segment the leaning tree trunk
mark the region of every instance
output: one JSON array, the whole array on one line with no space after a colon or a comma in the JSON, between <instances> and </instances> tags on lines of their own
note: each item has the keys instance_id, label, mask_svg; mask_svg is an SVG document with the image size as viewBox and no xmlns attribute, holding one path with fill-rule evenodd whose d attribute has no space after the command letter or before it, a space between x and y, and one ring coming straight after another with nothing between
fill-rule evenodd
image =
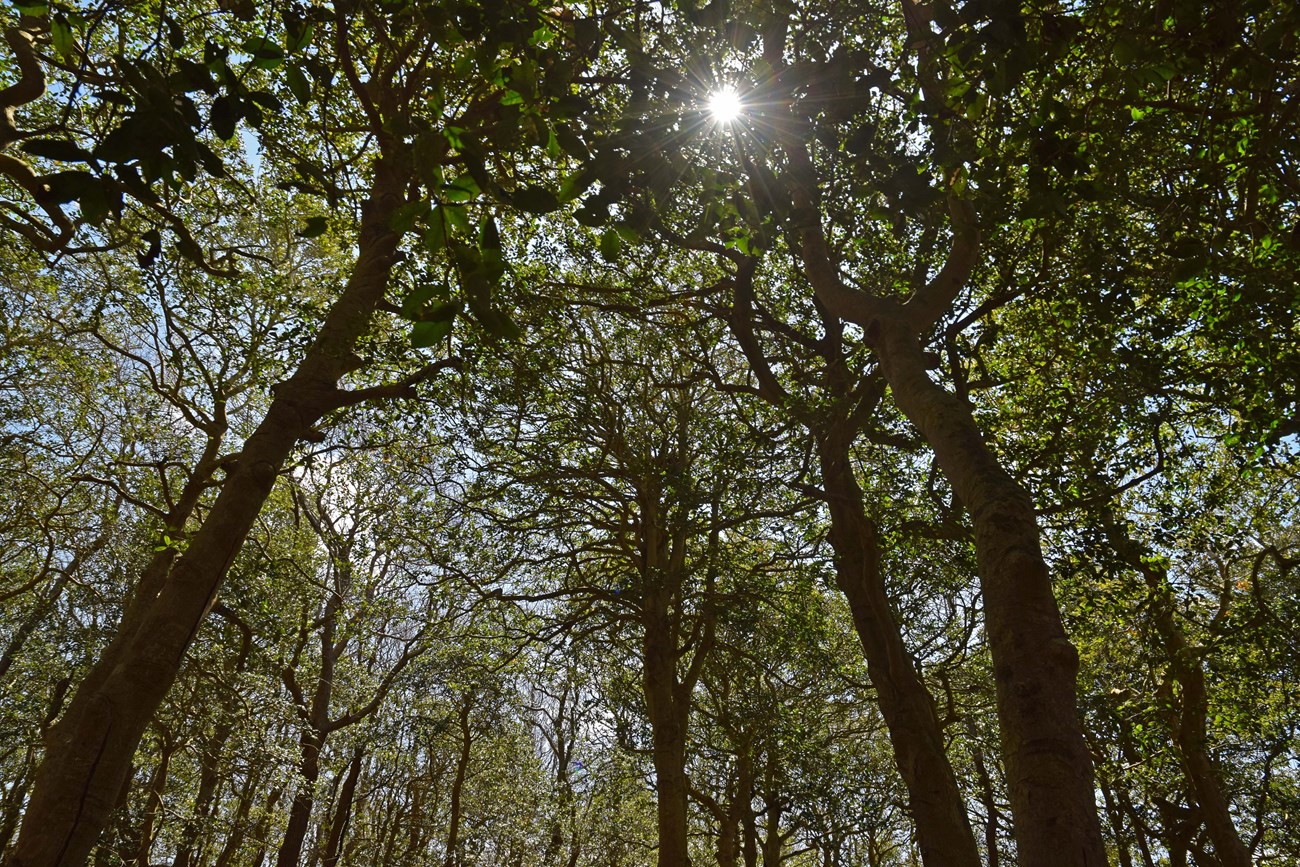
<instances>
[{"instance_id":1,"label":"leaning tree trunk","mask_svg":"<svg viewBox=\"0 0 1300 867\"><path fill-rule=\"evenodd\" d=\"M462 797L472 753L473 735L470 718L472 710L472 699L468 695L457 713L461 740L450 795L448 832L446 837L444 867L457 867L459 862L458 853L460 846L460 828L462 820Z\"/></svg>"},{"instance_id":2,"label":"leaning tree trunk","mask_svg":"<svg viewBox=\"0 0 1300 867\"><path fill-rule=\"evenodd\" d=\"M831 424L817 439L822 478L831 517L829 537L834 553L837 583L847 598L882 713L889 731L896 766L905 784L923 863L928 867L980 867L979 854L956 777L945 751L943 735L934 701L911 660L883 584L876 528L864 513L862 492L854 475L849 449L854 433L846 423Z\"/></svg>"},{"instance_id":3,"label":"leaning tree trunk","mask_svg":"<svg viewBox=\"0 0 1300 867\"><path fill-rule=\"evenodd\" d=\"M301 854L302 846L307 834L315 801L315 789L320 769L320 755L325 739L324 735L309 725L300 736L298 778L296 782L298 787L290 807L289 818L276 859L276 867L297 867Z\"/></svg>"},{"instance_id":4,"label":"leaning tree trunk","mask_svg":"<svg viewBox=\"0 0 1300 867\"><path fill-rule=\"evenodd\" d=\"M280 471L298 440L338 403L337 382L356 364L353 348L382 300L397 253L401 235L390 227L391 216L403 202L407 175L387 156L377 161L371 198L364 208L357 261L344 289L295 374L279 386L262 422L249 437L211 509L168 575L162 587L138 618L138 628L120 631L86 679L88 688L78 688L63 719L50 732L46 757L37 772L33 792L10 864L14 867L80 867L107 823L143 732L177 676L183 659Z\"/></svg>"}]
</instances>

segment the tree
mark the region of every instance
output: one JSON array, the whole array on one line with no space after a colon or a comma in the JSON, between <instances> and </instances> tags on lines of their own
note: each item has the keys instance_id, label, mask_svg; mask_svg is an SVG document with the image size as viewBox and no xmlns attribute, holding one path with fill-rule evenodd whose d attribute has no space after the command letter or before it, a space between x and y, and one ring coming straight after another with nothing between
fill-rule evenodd
<instances>
[{"instance_id":1,"label":"tree","mask_svg":"<svg viewBox=\"0 0 1300 867\"><path fill-rule=\"evenodd\" d=\"M0 258L0 668L0 842L12 864L145 863L167 853L186 866L293 862L599 865L937 863L1234 863L1295 855L1295 516L1297 202L1295 118L1300 12L1270 1L1134 6L1010 2L558 4L369 0L88 5L32 0L9 12L0 54L0 230L15 241ZM711 112L720 90L734 113Z\"/></svg>"},{"instance_id":2,"label":"tree","mask_svg":"<svg viewBox=\"0 0 1300 867\"><path fill-rule=\"evenodd\" d=\"M38 771L13 860L22 865L79 862L89 850L112 809L140 737L171 683L237 552L290 452L329 413L370 398L407 394L414 383L438 370L430 365L393 387L350 393L338 389L339 380L362 365L356 349L385 297L403 238L423 206L453 193L490 186L480 142L499 112L520 116L499 102L507 91L529 106L552 100L537 75L536 46L514 41L494 23L515 20L511 10L498 9L485 21L480 14L463 26L488 24L481 43L494 65L500 48L509 47L530 72L527 101L521 94L523 78L488 93L449 91L438 65L474 55L463 47L433 58L419 47L430 45L435 31L459 34L454 22L440 16L389 15L375 7L347 7L310 22L288 9L284 19L286 47L301 49L310 41L311 25L330 33L300 63L309 70L324 62L342 72L343 88L356 102L344 108L342 117L355 118L368 137L362 160L363 188L358 192L357 256L344 285L292 375L278 387L261 423L243 444L210 510L175 563L145 580L116 637L71 698L68 709L50 735L48 751ZM117 63L135 96L134 108L95 147L104 159L117 163L117 180L98 181L88 172L75 173L80 205L125 186L146 203L157 199L138 169L174 188L202 162L216 175L225 172L193 131L204 126L189 92L211 93L210 126L223 139L234 133L233 116L261 118L258 102L282 101L253 90L229 68L229 35L189 31L167 18L168 42L140 44L162 52L156 61ZM32 39L45 33L62 54L71 21L46 11L42 19L26 15L7 37L23 77L3 97L5 118L41 99L46 81ZM481 247L460 241L449 245L476 314L495 328L504 327L490 300L491 284L501 278L499 247L486 227ZM41 205L59 234L48 239L16 226L48 249L62 246L73 225L31 169L7 158L8 173ZM407 106L427 95L440 112L449 93L464 99L449 137L426 123L418 156L410 134L418 132ZM262 38L244 45L251 54L250 77L261 67L279 68L286 51ZM36 150L48 159L90 163L96 158L72 139ZM285 88L321 94L320 120L334 116L333 88L305 85L300 67L296 78L286 74ZM144 135L146 112L162 104L172 142ZM182 220L170 220L184 254L207 263ZM467 175L460 188L441 175L454 146ZM500 194L536 208L537 197L520 189ZM547 30L537 9L527 6L522 17ZM97 67L105 61L86 44L87 60ZM227 91L220 97L210 67L215 67ZM22 135L10 121L5 144ZM306 234L318 234L318 222L309 224ZM74 37L71 51L84 50ZM170 80L160 68L177 71Z\"/></svg>"}]
</instances>

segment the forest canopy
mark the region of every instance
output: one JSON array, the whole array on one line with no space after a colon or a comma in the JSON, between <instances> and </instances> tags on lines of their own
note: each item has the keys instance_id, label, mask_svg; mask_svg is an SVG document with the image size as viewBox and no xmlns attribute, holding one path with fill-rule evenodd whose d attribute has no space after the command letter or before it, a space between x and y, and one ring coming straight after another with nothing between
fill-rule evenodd
<instances>
[{"instance_id":1,"label":"forest canopy","mask_svg":"<svg viewBox=\"0 0 1300 867\"><path fill-rule=\"evenodd\" d=\"M267 0L15 0L0 19L0 856L7 867L416 867L979 867L1244 867L1300 861L1300 8L1289 2L642 0Z\"/></svg>"}]
</instances>

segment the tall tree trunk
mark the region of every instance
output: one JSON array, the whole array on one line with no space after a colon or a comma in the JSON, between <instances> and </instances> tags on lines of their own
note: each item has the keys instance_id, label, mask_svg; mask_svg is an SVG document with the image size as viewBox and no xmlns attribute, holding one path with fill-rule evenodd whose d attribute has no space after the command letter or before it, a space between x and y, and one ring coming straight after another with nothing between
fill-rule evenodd
<instances>
[{"instance_id":1,"label":"tall tree trunk","mask_svg":"<svg viewBox=\"0 0 1300 867\"><path fill-rule=\"evenodd\" d=\"M168 736L164 733L158 763L150 779L142 823L139 833L134 862L139 867L148 867L150 861L149 857L156 835L172 758L179 745L172 742Z\"/></svg>"},{"instance_id":2,"label":"tall tree trunk","mask_svg":"<svg viewBox=\"0 0 1300 867\"><path fill-rule=\"evenodd\" d=\"M221 780L221 764L226 744L233 733L237 711L228 697L223 708L224 716L216 726L211 737L201 742L199 783L192 812L184 824L177 845L172 867L190 867L197 860L202 849L201 836L211 820L217 788ZM224 605L216 605L213 610L239 629L241 639L239 653L227 664L227 673L233 680L245 669L252 647L253 635L251 627L240 617ZM246 816L247 804L241 800L238 808Z\"/></svg>"},{"instance_id":3,"label":"tall tree trunk","mask_svg":"<svg viewBox=\"0 0 1300 867\"><path fill-rule=\"evenodd\" d=\"M200 838L210 819L217 787L220 780L220 764L225 745L233 731L233 725L227 721L217 725L214 735L203 744L200 757L199 782L192 814L184 824L173 860L172 867L191 867L198 856Z\"/></svg>"},{"instance_id":4,"label":"tall tree trunk","mask_svg":"<svg viewBox=\"0 0 1300 867\"><path fill-rule=\"evenodd\" d=\"M817 300L834 315L860 326L892 391L896 405L926 440L957 496L972 516L988 643L992 657L1008 789L1020 867L1105 867L1107 862L1095 801L1092 764L1077 711L1075 689L1079 655L1065 634L1041 546L1033 503L1027 492L1006 472L984 440L967 401L936 384L928 375L929 363L920 340L949 310L979 260L980 235L976 213L970 203L949 195L953 237L948 259L931 280L904 303L847 285L823 231L819 178L794 118L780 118L773 126L789 164L788 178L800 260ZM764 56L776 71L785 69L786 21L776 18L764 35ZM912 40L921 47L933 36L928 30Z\"/></svg>"},{"instance_id":5,"label":"tall tree trunk","mask_svg":"<svg viewBox=\"0 0 1300 867\"><path fill-rule=\"evenodd\" d=\"M864 513L863 496L850 463L850 445L856 432L843 422L830 425L817 439L823 483L831 518L829 538L834 551L837 583L848 600L880 708L888 728L895 761L905 785L924 864L928 867L980 867L980 858L958 783L945 751L943 735L933 698L912 662L883 584L876 527Z\"/></svg>"},{"instance_id":6,"label":"tall tree trunk","mask_svg":"<svg viewBox=\"0 0 1300 867\"><path fill-rule=\"evenodd\" d=\"M248 825L247 821L255 795L260 787L261 773L255 773L250 769L240 793L237 807L231 822L230 830L214 863L214 867L227 867L243 845ZM277 789L272 795L278 800L279 794Z\"/></svg>"},{"instance_id":7,"label":"tall tree trunk","mask_svg":"<svg viewBox=\"0 0 1300 867\"><path fill-rule=\"evenodd\" d=\"M980 784L980 798L985 810L985 824L984 833L987 863L988 867L999 867L1000 861L998 842L999 811L997 806L992 779L987 766L984 754L976 739L976 732L971 725L970 734L972 742L972 759Z\"/></svg>"},{"instance_id":8,"label":"tall tree trunk","mask_svg":"<svg viewBox=\"0 0 1300 867\"><path fill-rule=\"evenodd\" d=\"M323 735L310 725L301 733L299 746L300 750L297 789L290 807L289 818L281 845L277 854L276 867L297 867L301 854L302 846L308 830L315 801L315 787L319 778L321 749L324 741Z\"/></svg>"},{"instance_id":9,"label":"tall tree trunk","mask_svg":"<svg viewBox=\"0 0 1300 867\"><path fill-rule=\"evenodd\" d=\"M757 817L754 811L752 802L753 790L751 783L750 798L742 803L741 820L742 850L741 850L745 867L758 867L758 844Z\"/></svg>"},{"instance_id":10,"label":"tall tree trunk","mask_svg":"<svg viewBox=\"0 0 1300 867\"><path fill-rule=\"evenodd\" d=\"M323 867L335 867L342 853L347 827L350 821L354 797L363 762L364 752L359 747L355 752L347 770L347 774L339 793L323 858Z\"/></svg>"},{"instance_id":11,"label":"tall tree trunk","mask_svg":"<svg viewBox=\"0 0 1300 867\"><path fill-rule=\"evenodd\" d=\"M765 770L763 792L766 808L766 830L761 842L762 867L780 867L785 839L781 833L781 823L784 811L784 804L777 790L776 767L776 752L769 749Z\"/></svg>"},{"instance_id":12,"label":"tall tree trunk","mask_svg":"<svg viewBox=\"0 0 1300 867\"><path fill-rule=\"evenodd\" d=\"M1119 867L1133 867L1131 853L1129 844L1124 833L1124 817L1116 805L1115 800L1109 785L1104 778L1099 778L1098 782L1115 843L1115 849L1118 855Z\"/></svg>"},{"instance_id":13,"label":"tall tree trunk","mask_svg":"<svg viewBox=\"0 0 1300 867\"><path fill-rule=\"evenodd\" d=\"M1079 719L1075 689L1079 655L1066 636L1041 547L1033 503L1023 488L1004 470L983 439L967 402L936 384L927 374L927 361L913 327L901 319L872 319L864 325L899 408L927 440L952 488L973 519L989 649L992 657L1005 765L1019 859L1021 867L1106 867L1106 860L1094 798L1093 769Z\"/></svg>"},{"instance_id":14,"label":"tall tree trunk","mask_svg":"<svg viewBox=\"0 0 1300 867\"><path fill-rule=\"evenodd\" d=\"M457 851L460 841L460 827L462 819L462 796L472 752L473 739L470 718L472 707L471 699L467 696L458 713L458 720L461 737L460 749L457 758L457 763L450 793L449 824L445 847L444 867L456 867L458 862Z\"/></svg>"},{"instance_id":15,"label":"tall tree trunk","mask_svg":"<svg viewBox=\"0 0 1300 867\"><path fill-rule=\"evenodd\" d=\"M253 867L262 867L266 857L268 836L270 824L274 814L275 808L283 794L284 790L276 787L269 795L264 810L255 823L252 832L253 839L259 843L259 847L254 857L251 861Z\"/></svg>"},{"instance_id":16,"label":"tall tree trunk","mask_svg":"<svg viewBox=\"0 0 1300 867\"><path fill-rule=\"evenodd\" d=\"M12 867L80 867L106 824L143 732L177 676L183 660L284 463L297 442L327 412L336 406L339 377L356 366L354 347L384 295L401 238L390 226L391 216L403 202L408 172L386 156L377 162L371 197L363 211L358 256L352 274L295 374L279 386L263 420L249 437L211 509L170 571L160 591L146 603L137 628L120 631L72 699L64 717L50 732L46 756L37 772L33 792L11 860Z\"/></svg>"},{"instance_id":17,"label":"tall tree trunk","mask_svg":"<svg viewBox=\"0 0 1300 867\"><path fill-rule=\"evenodd\" d=\"M660 590L646 593L643 617L643 687L652 733L652 754L656 783L658 846L657 867L688 867L688 783L685 770L688 703L681 698L677 671L678 650L669 618L667 594Z\"/></svg>"}]
</instances>

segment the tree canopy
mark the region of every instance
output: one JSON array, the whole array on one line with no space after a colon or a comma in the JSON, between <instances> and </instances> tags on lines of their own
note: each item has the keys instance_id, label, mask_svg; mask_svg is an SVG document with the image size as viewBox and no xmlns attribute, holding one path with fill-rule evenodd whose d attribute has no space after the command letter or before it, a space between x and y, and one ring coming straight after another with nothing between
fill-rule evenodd
<instances>
[{"instance_id":1,"label":"tree canopy","mask_svg":"<svg viewBox=\"0 0 1300 867\"><path fill-rule=\"evenodd\" d=\"M419 865L615 867L1191 865L1233 867L1300 860L1300 674L1296 669L1300 400L1300 9L1286 2L936 0L932 2L300 0L17 0L3 14L0 85L0 539L0 857L14 867Z\"/></svg>"}]
</instances>

